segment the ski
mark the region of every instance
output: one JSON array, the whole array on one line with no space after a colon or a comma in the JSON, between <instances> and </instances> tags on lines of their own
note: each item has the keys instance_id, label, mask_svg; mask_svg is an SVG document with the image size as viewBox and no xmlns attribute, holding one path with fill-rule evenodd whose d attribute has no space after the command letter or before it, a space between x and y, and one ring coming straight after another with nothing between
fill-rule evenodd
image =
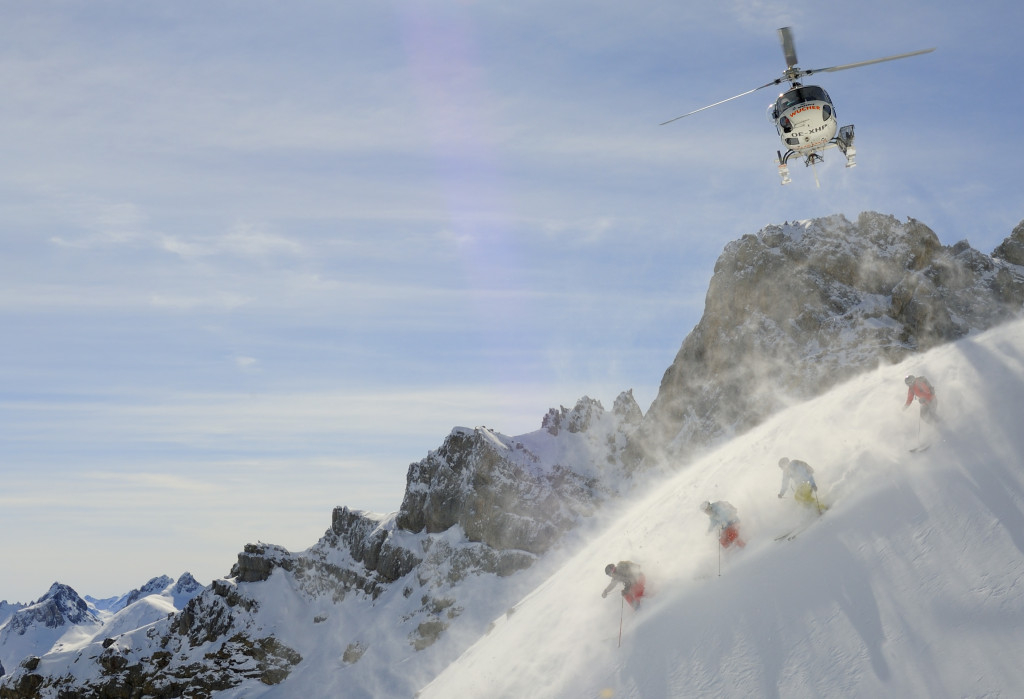
<instances>
[{"instance_id":1,"label":"ski","mask_svg":"<svg viewBox=\"0 0 1024 699\"><path fill-rule=\"evenodd\" d=\"M931 445L930 443L916 447L912 448L908 451L911 453L919 453L927 450Z\"/></svg>"},{"instance_id":2,"label":"ski","mask_svg":"<svg viewBox=\"0 0 1024 699\"><path fill-rule=\"evenodd\" d=\"M779 541L783 540L792 541L801 533L818 520L826 510L823 508L818 514L817 518L810 520L775 538L775 541Z\"/></svg>"}]
</instances>

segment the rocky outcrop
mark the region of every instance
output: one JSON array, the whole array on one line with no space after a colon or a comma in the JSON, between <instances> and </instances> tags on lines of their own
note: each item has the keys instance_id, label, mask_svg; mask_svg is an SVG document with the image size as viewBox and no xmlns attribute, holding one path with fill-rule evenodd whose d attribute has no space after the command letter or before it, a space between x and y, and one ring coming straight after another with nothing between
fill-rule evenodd
<instances>
[{"instance_id":1,"label":"rocky outcrop","mask_svg":"<svg viewBox=\"0 0 1024 699\"><path fill-rule=\"evenodd\" d=\"M164 575L150 580L143 586L129 592L125 600L124 606L127 606L151 594L159 594L174 584L174 580L168 576Z\"/></svg>"},{"instance_id":2,"label":"rocky outcrop","mask_svg":"<svg viewBox=\"0 0 1024 699\"><path fill-rule=\"evenodd\" d=\"M45 595L32 604L21 609L13 614L4 629L4 633L22 635L35 625L51 629L72 625L95 624L98 620L90 610L87 603L69 586L59 583L54 583Z\"/></svg>"},{"instance_id":3,"label":"rocky outcrop","mask_svg":"<svg viewBox=\"0 0 1024 699\"><path fill-rule=\"evenodd\" d=\"M993 257L1001 259L1011 264L1019 266L1024 266L1024 221L1021 221L1014 229L1011 235L998 246L993 252Z\"/></svg>"},{"instance_id":4,"label":"rocky outcrop","mask_svg":"<svg viewBox=\"0 0 1024 699\"><path fill-rule=\"evenodd\" d=\"M990 257L975 250L965 241L946 248L926 225L912 219L903 223L890 216L864 212L854 224L840 216L769 227L728 244L719 259L707 293L704 314L665 373L657 397L648 412L634 446L638 460L683 462L693 451L751 427L794 400L807 399L859 373L1012 318L1020 312L1024 296L1024 280L1020 267L1024 224Z\"/></svg>"},{"instance_id":5,"label":"rocky outcrop","mask_svg":"<svg viewBox=\"0 0 1024 699\"><path fill-rule=\"evenodd\" d=\"M605 480L595 475L587 475L559 463L545 464L520 441L499 437L485 428L454 430L439 449L408 469L406 493L396 520L397 527L412 532L438 533L459 525L470 542L479 542L497 551L520 550L533 554L545 553L581 517L592 513L595 505L609 496ZM549 411L541 425L551 436L558 436L563 429L573 435L599 431L591 429L599 422L604 423L605 439L595 441L595 457L601 462L610 462L613 471L618 461L616 434L624 438L636 423L635 401L630 396L617 399L618 414L607 415L599 401L583 397L572 410ZM607 422L616 425L609 432Z\"/></svg>"}]
</instances>

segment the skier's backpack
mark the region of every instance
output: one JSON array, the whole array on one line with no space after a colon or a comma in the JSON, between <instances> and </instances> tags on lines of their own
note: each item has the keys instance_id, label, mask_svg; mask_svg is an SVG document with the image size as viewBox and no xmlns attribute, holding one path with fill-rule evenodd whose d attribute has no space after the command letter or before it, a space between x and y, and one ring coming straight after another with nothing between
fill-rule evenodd
<instances>
[{"instance_id":1,"label":"skier's backpack","mask_svg":"<svg viewBox=\"0 0 1024 699\"><path fill-rule=\"evenodd\" d=\"M928 394L928 400L930 401L936 397L935 389L934 388L926 377L921 376L916 379L926 390Z\"/></svg>"}]
</instances>

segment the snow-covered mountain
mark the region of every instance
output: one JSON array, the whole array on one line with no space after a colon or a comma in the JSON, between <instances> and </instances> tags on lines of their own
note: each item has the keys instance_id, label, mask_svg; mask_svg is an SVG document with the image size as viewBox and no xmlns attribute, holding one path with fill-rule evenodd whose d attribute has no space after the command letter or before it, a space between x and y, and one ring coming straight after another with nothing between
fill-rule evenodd
<instances>
[{"instance_id":1,"label":"snow-covered mountain","mask_svg":"<svg viewBox=\"0 0 1024 699\"><path fill-rule=\"evenodd\" d=\"M287 697L296 683L312 683L327 692L323 670L338 674L328 682L347 697L410 696L485 631L490 618L507 608L552 568L545 555L575 538L602 503L612 500L628 487L622 453L642 414L628 391L607 411L599 401L584 397L573 408L548 411L538 431L513 438L484 427L455 428L440 447L409 467L407 492L400 511L385 516L337 507L323 539L306 551L294 553L270 544L247 544L227 579L217 580L172 617L74 648L33 659L0 685L0 698L8 687L30 686L35 696L56 696L62 685L73 684L80 697L104 697L121 687L169 697L185 692L222 692L222 696L255 696L279 684Z\"/></svg>"},{"instance_id":2,"label":"snow-covered mountain","mask_svg":"<svg viewBox=\"0 0 1024 699\"><path fill-rule=\"evenodd\" d=\"M13 613L0 628L0 665L11 670L26 656L46 654L66 636L76 638L98 631L102 625L97 615L73 588L55 582L43 596Z\"/></svg>"},{"instance_id":3,"label":"snow-covered mountain","mask_svg":"<svg viewBox=\"0 0 1024 699\"><path fill-rule=\"evenodd\" d=\"M26 659L55 654L64 654L93 643L104 643L109 638L146 626L179 612L190 600L204 588L187 571L176 581L166 575L154 578L138 589L117 597L101 600L80 597L74 589L61 583L54 583L46 594L29 605L6 605L12 612L0 618L0 667L11 673ZM0 688L0 696L7 696L11 690L5 685Z\"/></svg>"},{"instance_id":4,"label":"snow-covered mountain","mask_svg":"<svg viewBox=\"0 0 1024 699\"><path fill-rule=\"evenodd\" d=\"M783 411L746 434L709 453L632 504L619 518L515 606L515 612L495 617L493 629L421 692L421 699L464 696L511 697L984 697L1024 697L1024 429L1024 321L1018 321L850 379L821 397ZM636 614L613 597L602 600L605 564L624 558L643 564L653 594ZM804 459L814 467L821 503L831 508L821 517L790 498L778 499L781 456ZM738 508L746 548L721 552L698 503L727 499ZM928 376L937 388L942 424L936 429L920 424L916 405L903 413L905 373ZM804 520L813 522L792 541L774 539ZM931 444L925 452L910 453L918 444Z\"/></svg>"},{"instance_id":5,"label":"snow-covered mountain","mask_svg":"<svg viewBox=\"0 0 1024 699\"><path fill-rule=\"evenodd\" d=\"M122 595L109 598L95 599L86 594L84 598L91 607L98 611L115 613L140 600L151 595L158 595L167 598L174 608L181 609L193 597L204 588L190 573L186 572L176 580L164 575L153 578L140 587Z\"/></svg>"},{"instance_id":6,"label":"snow-covered mountain","mask_svg":"<svg viewBox=\"0 0 1024 699\"><path fill-rule=\"evenodd\" d=\"M265 543L245 545L228 577L215 581L175 613L149 595L130 605L120 598L97 601L109 615L149 609L84 641L54 648L17 663L0 682L0 699L56 696L72 687L77 697L214 695L220 697L411 696L481 640L426 691L471 687L452 677L490 673L477 663L490 638L528 608L543 609L547 623L533 628L539 635L556 626L564 643L578 618L567 613L588 601L593 570L572 567L586 551L617 516L624 516L611 531L625 537L598 567L598 578L608 560L634 556L649 567L659 603L692 583L690 528L704 516L680 500L660 522L677 545L678 563L641 555L662 535L640 527L635 502L645 488L683 488L667 478L706 473L685 488L713 491L697 499L726 497L738 505L747 527L785 524L754 500L753 486L720 494L712 487L722 472L739 484L741 472L765 454L707 472L700 454L741 444L776 423L771 416L831 389L840 393L876 371L891 371L893 361L917 362L921 350L982 330L1019 314L1024 300L1024 223L989 257L962 243L945 248L924 225L866 213L853 225L840 216L768 228L728 245L716 267L702 320L686 339L646 416L627 391L608 410L591 398L547 412L537 432L511 437L487 428L454 428L440 447L409 467L401 509L386 516L338 506L323 539L302 553ZM544 652L541 668L570 677L563 691L574 696L573 655L522 638L517 662ZM837 424L805 423L809 435L787 432L795 448L833 439L867 408L847 402ZM871 473L876 455L859 431L846 439L851 458ZM858 483L860 467L832 480L836 506L827 521L841 521L843 483ZM572 604L559 609L560 575L576 582ZM502 695L504 685L490 677L469 695ZM764 556L757 536L735 565ZM531 607L529 602L558 587L550 605ZM836 452L799 452L816 465ZM887 395L875 394L880 406L891 402L892 377L885 375ZM949 377L932 376L944 397ZM763 601L764 592L748 587L745 592ZM595 639L576 639L585 649ZM896 429L893 420L878 435Z\"/></svg>"}]
</instances>

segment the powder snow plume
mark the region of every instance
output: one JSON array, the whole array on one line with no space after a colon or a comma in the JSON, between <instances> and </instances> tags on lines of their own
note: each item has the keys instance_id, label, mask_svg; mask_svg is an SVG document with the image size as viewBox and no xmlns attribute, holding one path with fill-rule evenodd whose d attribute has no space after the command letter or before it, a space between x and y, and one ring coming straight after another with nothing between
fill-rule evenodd
<instances>
[{"instance_id":1,"label":"powder snow plume","mask_svg":"<svg viewBox=\"0 0 1024 699\"><path fill-rule=\"evenodd\" d=\"M1019 660L1024 652L1024 441L1024 321L1017 321L852 379L819 398L784 411L748 433L710 453L634 502L623 516L493 625L493 629L421 692L420 697L794 697L1019 696L1024 689ZM780 456L803 459L813 466L826 513L792 541L774 539L815 514L788 498L778 500ZM606 563L628 558L644 565L653 594L636 614L612 595L602 600ZM720 552L698 503L726 499L738 508L747 548ZM936 430L919 422L916 403L904 412L905 374L926 375L937 388L942 423ZM923 444L930 448L916 454L909 450Z\"/></svg>"}]
</instances>

